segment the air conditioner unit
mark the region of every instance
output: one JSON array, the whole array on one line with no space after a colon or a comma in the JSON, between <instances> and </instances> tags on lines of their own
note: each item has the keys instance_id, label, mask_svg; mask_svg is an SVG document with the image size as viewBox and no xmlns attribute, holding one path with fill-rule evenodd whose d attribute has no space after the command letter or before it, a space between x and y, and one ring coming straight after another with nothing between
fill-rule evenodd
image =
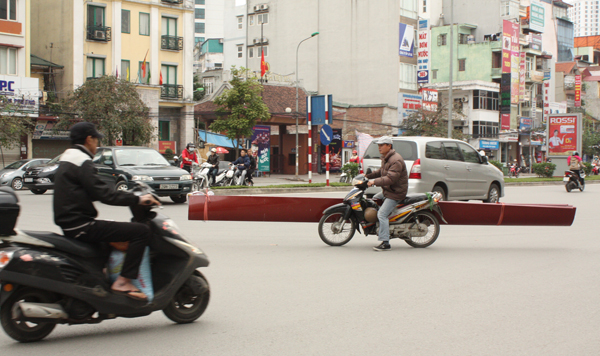
<instances>
[{"instance_id":1,"label":"air conditioner unit","mask_svg":"<svg viewBox=\"0 0 600 356\"><path fill-rule=\"evenodd\" d=\"M262 38L262 43L264 44L268 44L268 39L265 37Z\"/></svg>"},{"instance_id":2,"label":"air conditioner unit","mask_svg":"<svg viewBox=\"0 0 600 356\"><path fill-rule=\"evenodd\" d=\"M467 38L467 43L470 44L474 44L475 42L475 36L473 35L468 35Z\"/></svg>"},{"instance_id":3,"label":"air conditioner unit","mask_svg":"<svg viewBox=\"0 0 600 356\"><path fill-rule=\"evenodd\" d=\"M260 10L264 10L262 11L268 10L268 8L269 8L267 4L263 4L261 5L260 6Z\"/></svg>"},{"instance_id":4,"label":"air conditioner unit","mask_svg":"<svg viewBox=\"0 0 600 356\"><path fill-rule=\"evenodd\" d=\"M94 33L94 37L97 39L102 39L103 41L106 37L106 35L105 31L100 30L96 30Z\"/></svg>"},{"instance_id":5,"label":"air conditioner unit","mask_svg":"<svg viewBox=\"0 0 600 356\"><path fill-rule=\"evenodd\" d=\"M224 43L224 39L222 38L219 39L219 44L223 44Z\"/></svg>"},{"instance_id":6,"label":"air conditioner unit","mask_svg":"<svg viewBox=\"0 0 600 356\"><path fill-rule=\"evenodd\" d=\"M256 38L253 40L253 44L255 44L256 46L256 44L260 43L260 39Z\"/></svg>"},{"instance_id":7,"label":"air conditioner unit","mask_svg":"<svg viewBox=\"0 0 600 356\"><path fill-rule=\"evenodd\" d=\"M255 4L254 9L255 12L260 10L261 6L260 5L256 5Z\"/></svg>"}]
</instances>

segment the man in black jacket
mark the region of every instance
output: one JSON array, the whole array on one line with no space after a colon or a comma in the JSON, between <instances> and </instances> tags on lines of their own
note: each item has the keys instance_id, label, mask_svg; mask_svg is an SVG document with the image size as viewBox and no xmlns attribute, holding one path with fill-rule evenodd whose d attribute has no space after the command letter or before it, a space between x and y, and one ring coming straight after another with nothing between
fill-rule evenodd
<instances>
[{"instance_id":1,"label":"man in black jacket","mask_svg":"<svg viewBox=\"0 0 600 356\"><path fill-rule=\"evenodd\" d=\"M212 184L216 183L216 178L219 167L219 157L216 152L216 148L213 148L209 151L211 152L207 159L207 163L212 165L212 166L209 170L208 175L209 179L212 175L213 181L212 179Z\"/></svg>"},{"instance_id":2,"label":"man in black jacket","mask_svg":"<svg viewBox=\"0 0 600 356\"><path fill-rule=\"evenodd\" d=\"M100 140L103 136L96 129L92 123L82 122L76 124L71 128L70 136L73 147L65 151L60 158L60 164L55 176L54 201L54 222L61 227L66 237L93 244L98 244L104 242L129 242L127 253L122 268L121 274L111 286L112 291L137 300L147 301L147 297L132 284L131 280L137 278L144 251L149 242L151 235L151 229L146 224L96 220L98 214L92 202L97 201L110 205L127 206L138 204L146 205L161 204L150 194L139 197L130 192L118 191L100 179L92 162Z\"/></svg>"}]
</instances>

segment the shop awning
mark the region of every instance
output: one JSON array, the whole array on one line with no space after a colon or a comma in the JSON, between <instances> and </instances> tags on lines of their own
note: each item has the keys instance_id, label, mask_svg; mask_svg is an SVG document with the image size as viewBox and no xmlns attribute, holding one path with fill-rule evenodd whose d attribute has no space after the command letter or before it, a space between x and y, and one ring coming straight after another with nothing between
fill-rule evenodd
<instances>
[{"instance_id":1,"label":"shop awning","mask_svg":"<svg viewBox=\"0 0 600 356\"><path fill-rule=\"evenodd\" d=\"M226 137L226 136L201 130L198 130L199 135L199 139L207 143L207 144L211 144L224 147L235 148L233 141Z\"/></svg>"}]
</instances>

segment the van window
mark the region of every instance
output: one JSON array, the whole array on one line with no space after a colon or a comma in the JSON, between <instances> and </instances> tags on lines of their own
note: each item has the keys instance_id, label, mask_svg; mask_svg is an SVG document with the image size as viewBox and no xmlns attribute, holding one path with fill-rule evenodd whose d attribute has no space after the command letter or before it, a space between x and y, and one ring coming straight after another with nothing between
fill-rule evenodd
<instances>
[{"instance_id":1,"label":"van window","mask_svg":"<svg viewBox=\"0 0 600 356\"><path fill-rule=\"evenodd\" d=\"M442 142L430 142L426 144L425 156L426 158L437 159L447 159L445 151L442 145Z\"/></svg>"},{"instance_id":2,"label":"van window","mask_svg":"<svg viewBox=\"0 0 600 356\"><path fill-rule=\"evenodd\" d=\"M465 144L459 142L459 146L462 152L465 161L469 163L480 163L480 154L471 147Z\"/></svg>"},{"instance_id":3,"label":"van window","mask_svg":"<svg viewBox=\"0 0 600 356\"><path fill-rule=\"evenodd\" d=\"M396 152L400 154L405 161L415 161L418 157L418 152L416 143L414 141L400 140L393 140L393 148ZM366 159L381 159L379 152L377 144L371 143L367 149L363 158Z\"/></svg>"},{"instance_id":4,"label":"van window","mask_svg":"<svg viewBox=\"0 0 600 356\"><path fill-rule=\"evenodd\" d=\"M443 142L443 145L445 149L448 161L449 160L463 161L462 160L461 154L459 148L455 142Z\"/></svg>"}]
</instances>

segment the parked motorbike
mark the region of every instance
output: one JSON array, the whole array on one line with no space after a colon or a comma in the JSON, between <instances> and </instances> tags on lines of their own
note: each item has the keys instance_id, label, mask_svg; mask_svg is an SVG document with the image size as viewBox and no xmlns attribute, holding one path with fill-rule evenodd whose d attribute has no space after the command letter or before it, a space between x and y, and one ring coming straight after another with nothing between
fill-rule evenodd
<instances>
[{"instance_id":1,"label":"parked motorbike","mask_svg":"<svg viewBox=\"0 0 600 356\"><path fill-rule=\"evenodd\" d=\"M579 174L573 171L569 170L570 171L565 171L565 174L563 180L565 183L565 187L567 191L567 192L571 192L571 190L575 189L579 189L580 191L584 191L585 187L585 182L581 183L582 182L580 181L585 178L585 173L582 169L581 172L581 178L580 180Z\"/></svg>"},{"instance_id":2,"label":"parked motorbike","mask_svg":"<svg viewBox=\"0 0 600 356\"><path fill-rule=\"evenodd\" d=\"M352 182L354 188L347 194L342 203L330 207L324 211L318 227L319 234L322 241L331 246L341 246L349 242L360 227L365 235L377 235L379 227L377 216L379 206L374 200L363 197L369 181L362 174L354 178ZM390 238L401 238L409 245L416 248L422 248L427 247L434 243L440 233L440 227L438 219L434 213L436 213L443 219L442 213L438 203L442 198L442 194L438 192L408 195L405 200L398 204L389 217L390 225Z\"/></svg>"},{"instance_id":3,"label":"parked motorbike","mask_svg":"<svg viewBox=\"0 0 600 356\"><path fill-rule=\"evenodd\" d=\"M200 165L198 170L194 173L193 178L194 181L192 185L192 191L198 191L210 187L210 179L208 175L210 169L212 165L206 162L205 162Z\"/></svg>"},{"instance_id":4,"label":"parked motorbike","mask_svg":"<svg viewBox=\"0 0 600 356\"><path fill-rule=\"evenodd\" d=\"M152 207L138 205L130 207L134 221L144 223L151 227L153 235L150 245L150 256L154 296L151 302L139 301L111 292L111 284L104 269L107 258L97 247L49 232L13 230L19 211L18 199L15 194L6 190L0 192L0 279L0 316L2 327L9 336L20 342L31 342L43 339L59 324L92 324L119 317L140 317L161 309L168 318L177 323L191 323L202 315L207 307L210 295L209 284L198 268L208 266L209 262L205 254L199 249L191 244L179 233L179 229L171 219L153 211ZM134 194L143 195L153 191L144 183L136 183Z\"/></svg>"}]
</instances>

